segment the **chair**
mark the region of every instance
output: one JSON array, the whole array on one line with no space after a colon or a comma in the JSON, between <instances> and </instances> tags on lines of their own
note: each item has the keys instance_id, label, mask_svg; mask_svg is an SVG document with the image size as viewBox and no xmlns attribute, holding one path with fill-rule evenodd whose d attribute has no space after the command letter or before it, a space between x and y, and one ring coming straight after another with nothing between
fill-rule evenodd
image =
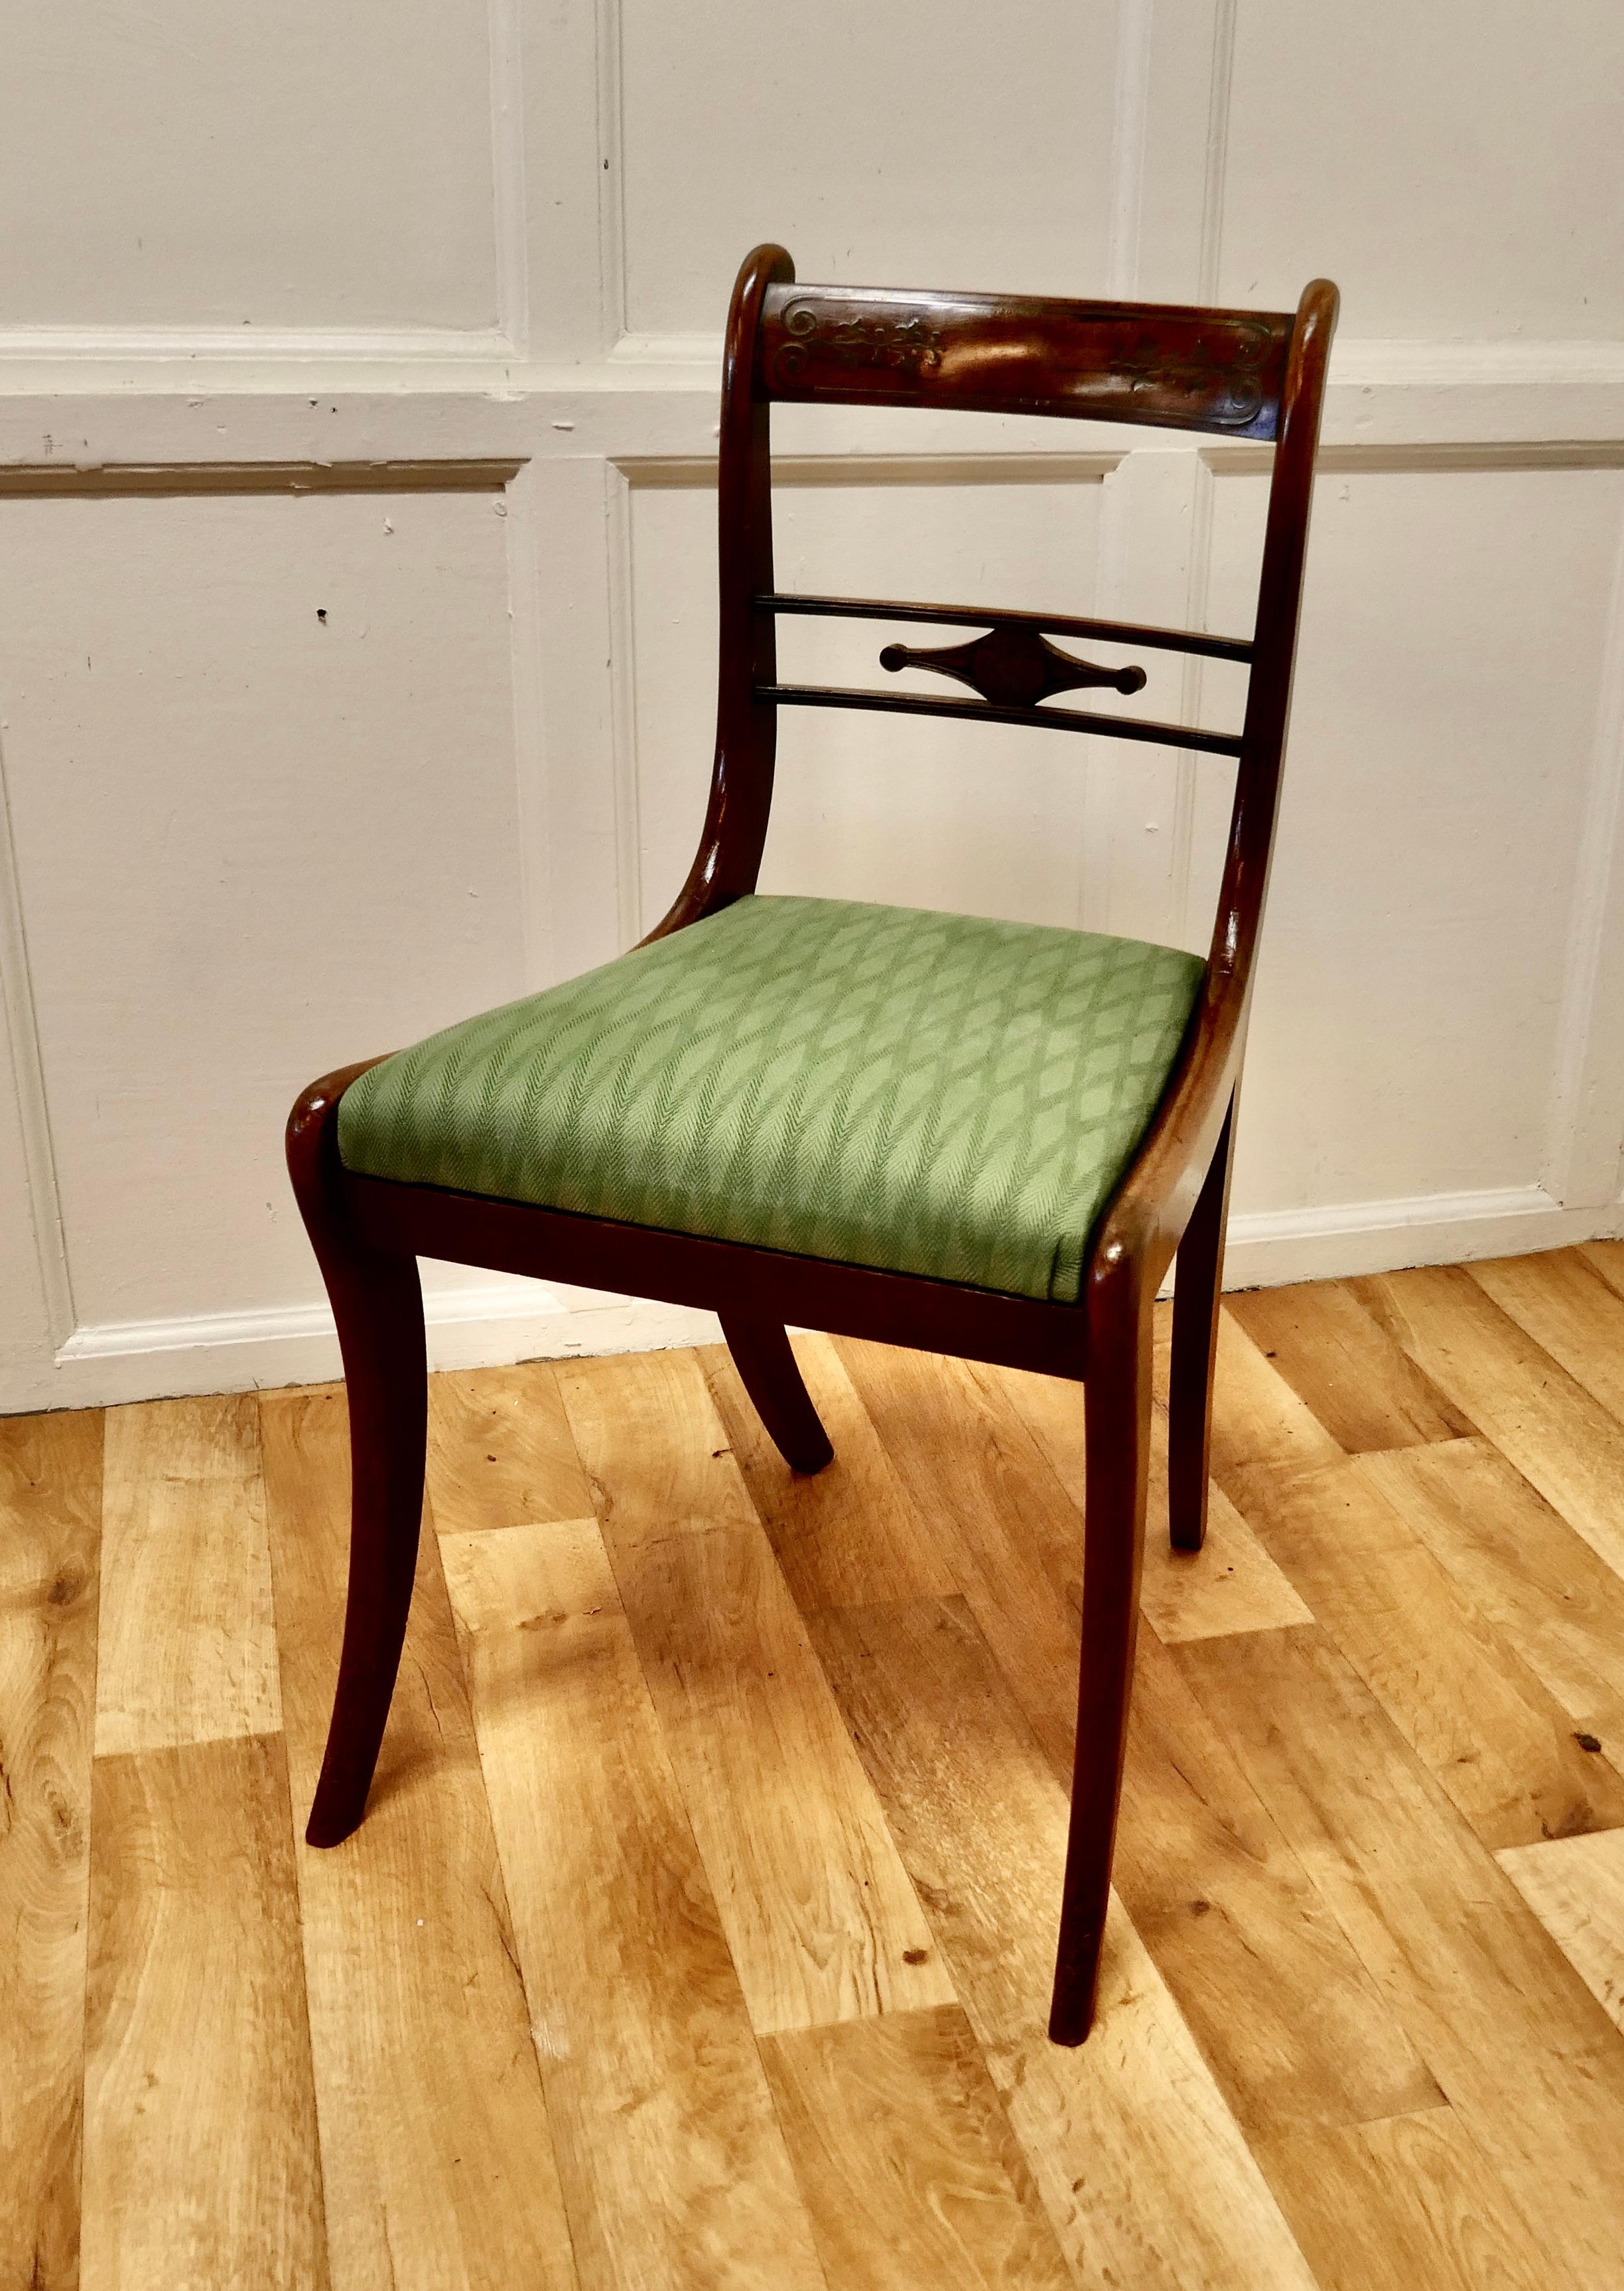
<instances>
[{"instance_id":1,"label":"chair","mask_svg":"<svg viewBox=\"0 0 1624 2291\"><path fill-rule=\"evenodd\" d=\"M1090 2027L1107 1901L1133 1662L1149 1456L1153 1300L1177 1249L1170 1417L1170 1539L1192 1553L1204 1539L1213 1364L1238 1084L1285 740L1318 426L1338 293L1315 281L1292 315L797 285L790 256L770 245L748 256L735 287L726 338L720 456L720 707L710 802L697 856L671 912L637 949L596 973L314 1084L294 1105L286 1141L293 1186L334 1311L347 1378L354 1481L351 1558L340 1677L309 1840L336 1845L361 1821L390 1700L411 1596L424 1478L426 1359L418 1255L714 1308L746 1390L789 1465L816 1473L832 1453L785 1336L786 1322L1086 1379L1087 1501L1079 1731L1049 2033L1074 2046ZM1254 634L1243 639L1017 611L779 593L773 575L768 409L774 400L935 406L1153 424L1276 443ZM842 707L1009 723L1170 745L1238 759L1231 832L1209 959L1088 934L758 894L780 709ZM1055 635L1246 663L1249 698L1239 736L1045 703L1092 685L1137 691L1144 671L1094 668L1049 642ZM889 644L881 663L939 671L976 697L800 686L777 679L776 621L797 613L983 631L939 649Z\"/></svg>"}]
</instances>

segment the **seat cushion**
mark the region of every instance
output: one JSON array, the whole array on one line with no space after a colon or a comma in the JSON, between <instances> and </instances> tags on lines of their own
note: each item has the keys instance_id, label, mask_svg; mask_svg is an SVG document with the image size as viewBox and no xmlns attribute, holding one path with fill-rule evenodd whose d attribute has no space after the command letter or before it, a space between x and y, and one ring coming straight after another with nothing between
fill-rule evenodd
<instances>
[{"instance_id":1,"label":"seat cushion","mask_svg":"<svg viewBox=\"0 0 1624 2291\"><path fill-rule=\"evenodd\" d=\"M1089 1234L1162 1095L1204 973L1201 961L1180 951L1110 936L867 904L758 895L564 985L456 1025L380 1063L349 1087L338 1110L339 1152L353 1171L1042 1298L1076 1300Z\"/></svg>"}]
</instances>

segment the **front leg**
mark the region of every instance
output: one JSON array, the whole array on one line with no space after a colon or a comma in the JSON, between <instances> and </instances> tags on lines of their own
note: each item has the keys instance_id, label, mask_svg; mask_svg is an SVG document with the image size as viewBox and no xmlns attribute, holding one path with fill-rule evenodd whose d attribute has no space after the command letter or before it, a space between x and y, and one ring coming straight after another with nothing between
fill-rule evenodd
<instances>
[{"instance_id":1,"label":"front leg","mask_svg":"<svg viewBox=\"0 0 1624 2291\"><path fill-rule=\"evenodd\" d=\"M345 1626L332 1722L306 1837L313 1846L335 1845L354 1830L363 1817L398 1672L412 1594L423 1499L427 1405L426 1346L420 1280L415 1258L378 1252L358 1242L342 1213L336 1135L337 1102L359 1067L329 1076L302 1094L289 1121L286 1150L294 1192L324 1277L338 1330L348 1394L352 1474L351 1539Z\"/></svg>"},{"instance_id":2,"label":"front leg","mask_svg":"<svg viewBox=\"0 0 1624 2291\"><path fill-rule=\"evenodd\" d=\"M1152 1401L1152 1300L1139 1266L1123 1258L1089 1275L1089 1347L1085 1387L1085 1507L1082 1636L1073 1795L1049 2033L1056 2044L1081 2044L1093 2023L1107 1911L1134 1666L1147 1490Z\"/></svg>"}]
</instances>

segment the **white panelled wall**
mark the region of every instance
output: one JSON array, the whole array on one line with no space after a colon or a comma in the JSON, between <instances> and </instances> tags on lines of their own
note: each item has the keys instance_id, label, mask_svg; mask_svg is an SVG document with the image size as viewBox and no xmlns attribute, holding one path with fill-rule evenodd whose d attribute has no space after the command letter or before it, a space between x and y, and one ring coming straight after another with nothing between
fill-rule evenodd
<instances>
[{"instance_id":1,"label":"white panelled wall","mask_svg":"<svg viewBox=\"0 0 1624 2291\"><path fill-rule=\"evenodd\" d=\"M14 11L0 84L0 1409L73 1404L330 1375L337 1353L279 1158L285 1107L312 1075L607 958L659 914L686 865L705 798L712 716L714 449L720 323L736 261L760 238L782 239L808 278L1290 305L1314 272L1343 286L1278 858L1253 1031L1229 1268L1235 1284L1470 1256L1623 1229L1624 1075L1624 13L1610 0L1305 8L1284 0L1036 0L1011 13L831 0L813 15L775 0L437 0L245 11L160 0L142 10ZM1249 627L1267 451L1133 430L832 408L777 414L784 583ZM970 727L787 715L766 883L1205 943L1228 794L1227 763ZM703 1330L698 1314L430 1267L435 1353L443 1363L662 1341ZM1151 658L1145 709L1236 721L1234 671ZM784 623L787 665L869 681L882 631Z\"/></svg>"}]
</instances>

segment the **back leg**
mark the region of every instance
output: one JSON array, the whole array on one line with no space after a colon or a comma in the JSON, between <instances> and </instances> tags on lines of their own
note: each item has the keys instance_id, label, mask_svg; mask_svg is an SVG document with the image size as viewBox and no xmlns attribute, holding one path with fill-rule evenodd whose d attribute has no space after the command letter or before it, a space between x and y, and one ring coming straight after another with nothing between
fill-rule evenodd
<instances>
[{"instance_id":1,"label":"back leg","mask_svg":"<svg viewBox=\"0 0 1624 2291\"><path fill-rule=\"evenodd\" d=\"M776 1323L722 1314L722 1330L737 1372L764 1426L786 1463L796 1471L812 1475L832 1461L834 1451L802 1379L784 1327Z\"/></svg>"},{"instance_id":2,"label":"back leg","mask_svg":"<svg viewBox=\"0 0 1624 2291\"><path fill-rule=\"evenodd\" d=\"M1208 1173L1177 1254L1169 1413L1169 1508L1170 1539L1174 1548L1194 1553L1202 1548L1206 1532L1210 1429L1218 1327L1233 1155L1234 1104L1232 1100Z\"/></svg>"}]
</instances>

